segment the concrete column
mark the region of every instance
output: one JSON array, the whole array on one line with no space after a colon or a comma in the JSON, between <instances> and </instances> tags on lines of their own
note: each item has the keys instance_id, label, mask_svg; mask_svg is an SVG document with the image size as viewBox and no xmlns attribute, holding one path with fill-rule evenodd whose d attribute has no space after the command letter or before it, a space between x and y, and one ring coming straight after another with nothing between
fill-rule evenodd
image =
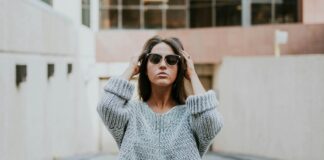
<instances>
[{"instance_id":1,"label":"concrete column","mask_svg":"<svg viewBox=\"0 0 324 160\"><path fill-rule=\"evenodd\" d=\"M100 26L99 27L100 19L100 7L99 0L91 0L90 9L90 14L91 20L90 25L92 30L95 31L95 32L99 30Z\"/></svg>"},{"instance_id":2,"label":"concrete column","mask_svg":"<svg viewBox=\"0 0 324 160\"><path fill-rule=\"evenodd\" d=\"M251 0L242 0L241 5L242 3L242 26L245 27L251 26Z\"/></svg>"}]
</instances>

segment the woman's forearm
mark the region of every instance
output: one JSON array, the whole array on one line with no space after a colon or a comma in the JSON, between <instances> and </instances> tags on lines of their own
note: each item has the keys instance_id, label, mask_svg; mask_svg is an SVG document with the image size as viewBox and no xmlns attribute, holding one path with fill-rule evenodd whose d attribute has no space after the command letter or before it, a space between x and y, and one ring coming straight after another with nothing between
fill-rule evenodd
<instances>
[{"instance_id":1,"label":"woman's forearm","mask_svg":"<svg viewBox=\"0 0 324 160\"><path fill-rule=\"evenodd\" d=\"M203 86L200 80L199 79L198 75L195 73L191 75L190 78L191 84L193 89L194 95L202 94L206 92L206 91Z\"/></svg>"}]
</instances>

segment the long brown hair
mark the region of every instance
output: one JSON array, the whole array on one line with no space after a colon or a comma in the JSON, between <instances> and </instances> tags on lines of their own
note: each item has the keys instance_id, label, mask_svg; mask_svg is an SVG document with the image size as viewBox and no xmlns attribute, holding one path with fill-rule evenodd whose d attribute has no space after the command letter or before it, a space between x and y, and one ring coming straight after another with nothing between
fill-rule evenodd
<instances>
[{"instance_id":1,"label":"long brown hair","mask_svg":"<svg viewBox=\"0 0 324 160\"><path fill-rule=\"evenodd\" d=\"M171 97L175 100L177 104L184 104L187 97L187 94L185 90L184 82L184 78L186 71L187 66L186 61L180 52L180 51L184 49L182 44L178 38L172 37L167 38L163 38L159 36L155 36L151 38L145 43L142 53L139 57L139 60L140 64L139 71L138 88L139 88L138 92L139 96L143 101L147 101L150 98L151 94L151 84L148 77L146 73L147 71L147 61L148 63L147 53L150 53L154 46L160 43L164 43L171 47L174 53L181 56L181 57L177 65L178 65L178 70L176 79L173 84L172 86Z\"/></svg>"}]
</instances>

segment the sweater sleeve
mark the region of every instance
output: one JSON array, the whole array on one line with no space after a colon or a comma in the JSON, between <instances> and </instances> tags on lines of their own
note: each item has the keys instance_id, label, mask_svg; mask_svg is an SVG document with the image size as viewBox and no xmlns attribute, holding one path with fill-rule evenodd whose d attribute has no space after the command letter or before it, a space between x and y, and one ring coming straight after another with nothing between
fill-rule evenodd
<instances>
[{"instance_id":1,"label":"sweater sleeve","mask_svg":"<svg viewBox=\"0 0 324 160\"><path fill-rule=\"evenodd\" d=\"M217 99L216 100L216 95L214 91L210 90L203 94L197 95L192 95L187 98L186 103L188 107L190 114L191 114L189 119L190 125L194 134L200 155L202 157L207 150L213 139L221 129L223 126L223 119L222 115L218 112L217 108L219 103Z\"/></svg>"},{"instance_id":2,"label":"sweater sleeve","mask_svg":"<svg viewBox=\"0 0 324 160\"><path fill-rule=\"evenodd\" d=\"M120 148L127 124L130 117L130 112L127 103L131 98L134 91L135 86L128 81L117 77L112 77L107 83L104 87L104 92L97 106L97 110L103 122L107 128L114 138L119 148Z\"/></svg>"}]
</instances>

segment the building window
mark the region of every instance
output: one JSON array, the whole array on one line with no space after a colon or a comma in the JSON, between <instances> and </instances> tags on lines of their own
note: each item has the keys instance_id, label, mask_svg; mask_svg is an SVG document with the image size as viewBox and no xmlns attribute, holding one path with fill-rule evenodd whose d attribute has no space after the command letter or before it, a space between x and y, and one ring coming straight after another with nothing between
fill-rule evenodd
<instances>
[{"instance_id":1,"label":"building window","mask_svg":"<svg viewBox=\"0 0 324 160\"><path fill-rule=\"evenodd\" d=\"M156 29L189 28L209 27L220 26L238 26L243 24L242 16L243 16L242 12L249 13L251 19L252 20L246 23L257 24L280 23L290 23L298 21L298 0L251 0L251 4L242 6L243 0L100 0L100 29ZM250 8L252 10L246 10Z\"/></svg>"},{"instance_id":2,"label":"building window","mask_svg":"<svg viewBox=\"0 0 324 160\"><path fill-rule=\"evenodd\" d=\"M140 5L140 0L122 0L122 4L125 6L130 5Z\"/></svg>"},{"instance_id":3,"label":"building window","mask_svg":"<svg viewBox=\"0 0 324 160\"><path fill-rule=\"evenodd\" d=\"M53 4L52 0L40 0L42 1L49 5L50 6L54 5Z\"/></svg>"},{"instance_id":4,"label":"building window","mask_svg":"<svg viewBox=\"0 0 324 160\"><path fill-rule=\"evenodd\" d=\"M212 25L212 0L190 0L190 26L191 28L206 27L211 27Z\"/></svg>"},{"instance_id":5,"label":"building window","mask_svg":"<svg viewBox=\"0 0 324 160\"><path fill-rule=\"evenodd\" d=\"M148 9L149 10L145 10L144 14L145 16L145 28L150 29L161 29L162 27L162 10L158 10Z\"/></svg>"},{"instance_id":6,"label":"building window","mask_svg":"<svg viewBox=\"0 0 324 160\"><path fill-rule=\"evenodd\" d=\"M177 28L184 28L188 27L187 22L187 0L118 0L100 0L100 29L144 29L154 29Z\"/></svg>"},{"instance_id":7,"label":"building window","mask_svg":"<svg viewBox=\"0 0 324 160\"><path fill-rule=\"evenodd\" d=\"M47 74L48 72L47 77L49 79L54 76L54 64L48 64L47 67Z\"/></svg>"},{"instance_id":8,"label":"building window","mask_svg":"<svg viewBox=\"0 0 324 160\"><path fill-rule=\"evenodd\" d=\"M140 28L140 10L136 9L123 9L122 16L123 22L122 20L123 28Z\"/></svg>"},{"instance_id":9,"label":"building window","mask_svg":"<svg viewBox=\"0 0 324 160\"><path fill-rule=\"evenodd\" d=\"M120 26L125 29L138 29L141 27L140 20L140 4L141 0L123 0L121 1L122 5L121 5L122 7L120 11L121 15L120 14L122 21Z\"/></svg>"},{"instance_id":10,"label":"building window","mask_svg":"<svg viewBox=\"0 0 324 160\"><path fill-rule=\"evenodd\" d=\"M251 5L251 16L252 24L264 24L271 23L271 11L272 3L271 5L272 0L265 0L261 1L255 0L251 0L252 4Z\"/></svg>"},{"instance_id":11,"label":"building window","mask_svg":"<svg viewBox=\"0 0 324 160\"><path fill-rule=\"evenodd\" d=\"M67 66L67 73L68 75L72 73L72 67L73 67L71 63L70 62Z\"/></svg>"},{"instance_id":12,"label":"building window","mask_svg":"<svg viewBox=\"0 0 324 160\"><path fill-rule=\"evenodd\" d=\"M216 26L227 26L240 25L242 24L241 20L242 14L242 9L241 0L216 0L215 13L216 14L215 17Z\"/></svg>"},{"instance_id":13,"label":"building window","mask_svg":"<svg viewBox=\"0 0 324 160\"><path fill-rule=\"evenodd\" d=\"M252 0L251 2L252 4L251 9L252 9L251 13L252 19L252 24L260 24L281 23L291 23L298 22L298 0Z\"/></svg>"},{"instance_id":14,"label":"building window","mask_svg":"<svg viewBox=\"0 0 324 160\"><path fill-rule=\"evenodd\" d=\"M118 28L118 19L119 15L118 6L118 0L100 0L100 28L103 29L111 29Z\"/></svg>"},{"instance_id":15,"label":"building window","mask_svg":"<svg viewBox=\"0 0 324 160\"><path fill-rule=\"evenodd\" d=\"M169 5L185 5L186 4L186 0L168 0L167 3Z\"/></svg>"},{"instance_id":16,"label":"building window","mask_svg":"<svg viewBox=\"0 0 324 160\"><path fill-rule=\"evenodd\" d=\"M279 2L276 2L275 5L275 23L293 23L298 22L298 0L283 0Z\"/></svg>"},{"instance_id":17,"label":"building window","mask_svg":"<svg viewBox=\"0 0 324 160\"><path fill-rule=\"evenodd\" d=\"M27 72L27 65L16 65L16 86L19 87L20 83L24 82L25 80L26 82Z\"/></svg>"},{"instance_id":18,"label":"building window","mask_svg":"<svg viewBox=\"0 0 324 160\"><path fill-rule=\"evenodd\" d=\"M186 11L184 10L168 9L167 12L167 28L185 28L186 26Z\"/></svg>"},{"instance_id":19,"label":"building window","mask_svg":"<svg viewBox=\"0 0 324 160\"><path fill-rule=\"evenodd\" d=\"M82 24L86 26L90 27L90 0L82 0Z\"/></svg>"},{"instance_id":20,"label":"building window","mask_svg":"<svg viewBox=\"0 0 324 160\"><path fill-rule=\"evenodd\" d=\"M192 28L203 27L222 26L241 25L241 14L242 16L241 0L191 0L190 3L190 27Z\"/></svg>"},{"instance_id":21,"label":"building window","mask_svg":"<svg viewBox=\"0 0 324 160\"><path fill-rule=\"evenodd\" d=\"M100 13L100 18L101 16L100 20L101 18L100 25L101 29L114 28L118 28L118 10L116 9L109 9L111 10L102 9Z\"/></svg>"},{"instance_id":22,"label":"building window","mask_svg":"<svg viewBox=\"0 0 324 160\"><path fill-rule=\"evenodd\" d=\"M118 5L118 0L100 0L101 5L105 6L112 5Z\"/></svg>"}]
</instances>

